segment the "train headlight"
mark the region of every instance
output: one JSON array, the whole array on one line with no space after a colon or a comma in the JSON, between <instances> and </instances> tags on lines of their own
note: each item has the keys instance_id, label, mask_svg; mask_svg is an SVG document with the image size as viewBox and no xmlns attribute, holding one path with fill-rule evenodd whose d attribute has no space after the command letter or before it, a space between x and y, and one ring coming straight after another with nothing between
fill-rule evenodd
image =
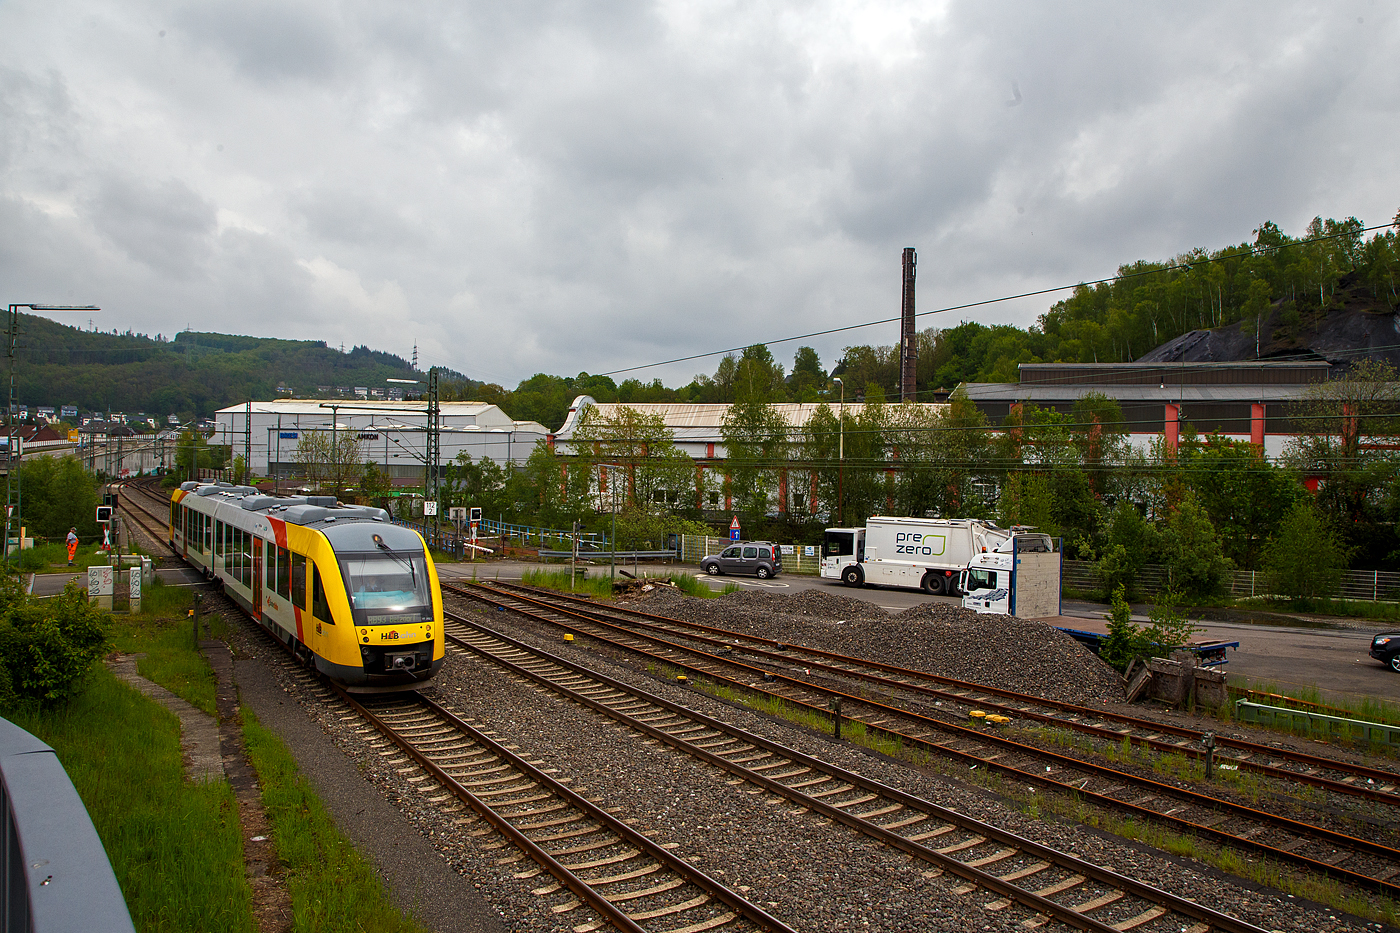
<instances>
[{"instance_id":1,"label":"train headlight","mask_svg":"<svg viewBox=\"0 0 1400 933\"><path fill-rule=\"evenodd\" d=\"M363 637L363 642L367 643L369 642L369 638L367 635Z\"/></svg>"}]
</instances>

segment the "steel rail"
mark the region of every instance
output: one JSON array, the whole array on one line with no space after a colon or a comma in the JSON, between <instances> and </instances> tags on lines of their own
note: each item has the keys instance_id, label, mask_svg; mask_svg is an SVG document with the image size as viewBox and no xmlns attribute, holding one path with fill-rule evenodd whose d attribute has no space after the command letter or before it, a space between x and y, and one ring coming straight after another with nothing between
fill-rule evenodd
<instances>
[{"instance_id":1,"label":"steel rail","mask_svg":"<svg viewBox=\"0 0 1400 933\"><path fill-rule=\"evenodd\" d=\"M780 933L795 933L792 928L590 801L497 742L488 737L433 700L418 694L415 699L476 743L607 828L674 872L760 927ZM520 849L619 929L632 933L645 933L644 929L618 907L460 783L381 718L333 682L329 684L337 695L460 800L490 823Z\"/></svg>"},{"instance_id":2,"label":"steel rail","mask_svg":"<svg viewBox=\"0 0 1400 933\"><path fill-rule=\"evenodd\" d=\"M1024 853L1230 933L1258 933L1258 927L1131 878L925 800L716 719L533 646L453 613L447 614L455 624L468 626L514 649L542 659L558 667L807 768L829 776L1001 844L1013 846ZM1107 924L920 843L753 770L620 711L588 695L450 633L448 637L460 647L484 657L519 676L546 687L620 723L811 810L864 833L1040 913L1094 933L1121 932L1121 927Z\"/></svg>"},{"instance_id":3,"label":"steel rail","mask_svg":"<svg viewBox=\"0 0 1400 933\"><path fill-rule=\"evenodd\" d=\"M882 685L963 703L976 702L1038 721L1105 738L1122 739L1124 732L1042 713L1025 706L1055 709L1071 714L1122 723L1146 733L1167 734L1199 743L1205 732L968 682L869 659L858 658L744 633L629 609L604 607L564 594L546 594L504 581L490 581L494 588L525 591L526 597L538 600L556 599L586 607L577 610L586 615L636 616L669 626L695 629L720 637L716 640L686 633L685 637L736 647L724 639L744 640L768 646L771 652L745 647L745 651L779 660L792 660L788 652L806 654L836 663L811 662L807 666L843 676L857 676ZM1216 735L1216 748L1228 747L1254 755L1267 755L1309 767L1344 773L1396 787L1390 791L1294 771L1236 756L1222 756L1247 771L1400 807L1400 773ZM859 670L863 667L906 678L944 684L950 687L1007 699L1021 705L1006 705L902 680L877 677ZM1141 737L1141 742L1158 751L1182 754L1200 761L1207 753L1187 745Z\"/></svg>"},{"instance_id":4,"label":"steel rail","mask_svg":"<svg viewBox=\"0 0 1400 933\"><path fill-rule=\"evenodd\" d=\"M120 514L132 518L137 526L161 548L173 556L177 555L164 536L167 526L152 523L139 517L142 513L151 519L158 519L157 515L145 506L138 503L134 497L122 497L121 503L131 502L135 507L132 511L119 506Z\"/></svg>"},{"instance_id":5,"label":"steel rail","mask_svg":"<svg viewBox=\"0 0 1400 933\"><path fill-rule=\"evenodd\" d=\"M1059 754L880 703L867 698L822 687L780 673L776 673L592 619L584 619L589 624L620 629L625 634L703 659L708 663L738 668L763 677L779 679L795 688L832 698L837 697L911 720L917 724L985 745L989 744L1032 758L1052 761L1067 770L1093 774L1114 783L1138 785L1153 796L1169 796L1210 811L1228 810L1233 816L1277 827L1298 836L1357 852L1363 851L1400 865L1400 851L1362 839ZM842 718L862 722L867 728L934 753L948 756L1011 776L1021 781L1085 797L1104 807L1170 824L1181 830L1306 868L1400 899L1400 885L1357 872L1286 849L1273 846L1156 810L996 761L996 755L986 757L952 748L946 743L930 742L926 736L903 732L888 725L845 714ZM742 689L802 707L815 715L832 716L831 709L703 668L587 632L599 641L670 664L697 670ZM518 612L550 624L572 626L512 607ZM473 592L471 596L491 603L490 599ZM527 602L512 593L505 598ZM475 588L490 592L490 588L476 583ZM553 606L550 611L568 613Z\"/></svg>"}]
</instances>

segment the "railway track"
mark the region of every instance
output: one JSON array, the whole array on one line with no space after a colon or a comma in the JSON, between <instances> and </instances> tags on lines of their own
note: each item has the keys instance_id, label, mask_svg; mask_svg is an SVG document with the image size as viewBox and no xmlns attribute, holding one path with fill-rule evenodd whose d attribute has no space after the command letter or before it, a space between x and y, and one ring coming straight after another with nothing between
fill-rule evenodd
<instances>
[{"instance_id":1,"label":"railway track","mask_svg":"<svg viewBox=\"0 0 1400 933\"><path fill-rule=\"evenodd\" d=\"M790 801L813 815L838 822L930 864L931 875L948 873L964 881L959 894L984 893L988 911L1015 910L1025 915L1016 922L1030 930L1054 920L1082 930L1127 933L1201 933L1211 930L1245 933L1258 927L924 800L712 718L529 645L455 613L448 615L447 635L451 643L645 736L733 775L735 785L750 785Z\"/></svg>"},{"instance_id":2,"label":"railway track","mask_svg":"<svg viewBox=\"0 0 1400 933\"><path fill-rule=\"evenodd\" d=\"M374 726L390 747L380 751L390 765L414 764L443 789L434 802L455 801L481 817L538 867L516 873L520 879L548 872L556 880L534 890L539 896L567 895L550 908L557 913L582 909L596 915L580 917L573 930L583 933L608 925L624 931L667 930L769 931L791 933L791 928L756 905L567 786L567 781L467 722L449 708L416 693L362 702L336 688L330 688L340 702Z\"/></svg>"},{"instance_id":3,"label":"railway track","mask_svg":"<svg viewBox=\"0 0 1400 933\"><path fill-rule=\"evenodd\" d=\"M496 864L518 866L513 873L517 881L541 880L532 893L546 901L551 912L569 920L577 933L587 933L607 927L630 933L759 933L796 933L790 926L619 818L618 807L606 807L568 788L570 781L489 731L462 718L451 707L414 693L354 697L295 660L284 645L255 624L246 628L262 644L265 658L323 707L322 715L351 724L359 721L364 744L429 804L438 807L458 831L478 838L494 831L502 840L480 846L486 850L511 846L517 851L497 857ZM215 592L216 610L231 609L246 620L237 607Z\"/></svg>"},{"instance_id":4,"label":"railway track","mask_svg":"<svg viewBox=\"0 0 1400 933\"><path fill-rule=\"evenodd\" d=\"M168 543L168 526L164 523L168 521L169 500L162 498L144 482L129 482L121 485L122 494L119 500L119 513L138 526L147 538L151 539L154 549L167 558L173 558L177 556Z\"/></svg>"},{"instance_id":5,"label":"railway track","mask_svg":"<svg viewBox=\"0 0 1400 933\"><path fill-rule=\"evenodd\" d=\"M965 765L989 770L1030 786L1053 790L1136 819L1151 820L1180 832L1330 877L1360 889L1399 898L1400 852L1390 845L1152 779L1025 744L985 731L889 704L888 699L814 684L782 672L791 669L795 661L782 652L779 665L760 666L735 658L733 644L705 651L653 631L643 632L572 605L497 584L475 584L466 590L448 586L443 588L519 612L537 621L586 635L623 651L640 653L660 663L804 710L811 715L853 723L903 744ZM833 701L841 704L837 713L831 712Z\"/></svg>"},{"instance_id":6,"label":"railway track","mask_svg":"<svg viewBox=\"0 0 1400 933\"><path fill-rule=\"evenodd\" d=\"M1177 754L1195 760L1205 760L1205 732L985 686L883 663L785 643L766 638L637 611L603 607L592 601L496 581L492 586L528 597L548 599L552 605L567 605L586 616L642 631L683 637L696 644L728 652L738 652L784 668L801 668L835 678L854 678L867 686L917 701L949 702L1015 717L1114 742L1130 739L1133 744L1163 754ZM1216 762L1245 772L1314 787L1332 793L1400 807L1400 773L1345 762L1225 736L1213 736Z\"/></svg>"}]
</instances>

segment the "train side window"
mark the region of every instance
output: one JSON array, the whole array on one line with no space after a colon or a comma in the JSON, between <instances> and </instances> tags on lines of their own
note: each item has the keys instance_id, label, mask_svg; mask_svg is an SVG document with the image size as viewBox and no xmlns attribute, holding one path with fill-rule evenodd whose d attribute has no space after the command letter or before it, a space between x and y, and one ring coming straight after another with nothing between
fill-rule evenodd
<instances>
[{"instance_id":1,"label":"train side window","mask_svg":"<svg viewBox=\"0 0 1400 933\"><path fill-rule=\"evenodd\" d=\"M312 563L312 615L319 620L331 624L335 624L330 611L321 573L316 566Z\"/></svg>"},{"instance_id":2,"label":"train side window","mask_svg":"<svg viewBox=\"0 0 1400 933\"><path fill-rule=\"evenodd\" d=\"M215 526L215 556L221 556L225 553L224 540L225 533L228 526L221 521L216 521Z\"/></svg>"},{"instance_id":3,"label":"train side window","mask_svg":"<svg viewBox=\"0 0 1400 933\"><path fill-rule=\"evenodd\" d=\"M212 553L212 534L213 530L211 516L204 516L203 531L203 548L204 553Z\"/></svg>"},{"instance_id":4,"label":"train side window","mask_svg":"<svg viewBox=\"0 0 1400 933\"><path fill-rule=\"evenodd\" d=\"M261 540L250 532L244 531L245 563L243 574L243 583L251 588L260 585L260 581L253 579L255 549L261 548Z\"/></svg>"},{"instance_id":5,"label":"train side window","mask_svg":"<svg viewBox=\"0 0 1400 933\"><path fill-rule=\"evenodd\" d=\"M294 553L291 555L290 574L291 593L290 597L295 607L304 611L307 607L306 594L307 590L306 569L307 560L305 556Z\"/></svg>"},{"instance_id":6,"label":"train side window","mask_svg":"<svg viewBox=\"0 0 1400 933\"><path fill-rule=\"evenodd\" d=\"M290 554L287 548L277 547L276 552L277 561L276 566L276 581L275 590L277 594L283 598L290 598Z\"/></svg>"}]
</instances>

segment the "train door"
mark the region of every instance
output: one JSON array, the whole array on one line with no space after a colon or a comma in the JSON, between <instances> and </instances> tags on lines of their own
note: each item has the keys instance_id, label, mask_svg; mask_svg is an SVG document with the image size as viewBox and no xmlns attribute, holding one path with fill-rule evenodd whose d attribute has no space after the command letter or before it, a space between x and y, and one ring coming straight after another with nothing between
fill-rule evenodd
<instances>
[{"instance_id":1,"label":"train door","mask_svg":"<svg viewBox=\"0 0 1400 933\"><path fill-rule=\"evenodd\" d=\"M264 579L263 565L264 561L264 552L263 541L250 533L253 554L252 579L251 584L253 613L254 619L261 620L262 614Z\"/></svg>"}]
</instances>

